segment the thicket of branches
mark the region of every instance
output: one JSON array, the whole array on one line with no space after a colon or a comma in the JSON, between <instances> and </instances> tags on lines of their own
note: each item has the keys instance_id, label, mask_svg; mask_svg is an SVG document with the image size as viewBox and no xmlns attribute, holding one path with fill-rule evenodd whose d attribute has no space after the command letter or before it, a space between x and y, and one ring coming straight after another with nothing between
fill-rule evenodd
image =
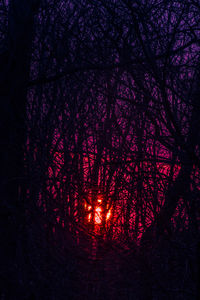
<instances>
[{"instance_id":1,"label":"thicket of branches","mask_svg":"<svg viewBox=\"0 0 200 300\"><path fill-rule=\"evenodd\" d=\"M200 139L199 127L200 123L199 88L200 75L199 54L200 41L199 34L200 5L198 0L180 1L147 1L111 0L59 1L49 0L33 1L5 0L0 5L0 46L1 146L1 244L1 297L7 299L87 299L193 299L198 296L198 275L200 266L198 258L199 245L200 157L199 153ZM96 205L101 207L101 224L95 224Z\"/></svg>"}]
</instances>

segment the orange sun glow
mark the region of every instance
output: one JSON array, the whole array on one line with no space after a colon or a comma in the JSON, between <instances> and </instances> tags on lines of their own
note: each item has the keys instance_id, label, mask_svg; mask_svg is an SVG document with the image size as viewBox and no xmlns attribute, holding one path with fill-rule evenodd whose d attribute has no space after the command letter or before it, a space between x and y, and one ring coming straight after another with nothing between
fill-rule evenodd
<instances>
[{"instance_id":1,"label":"orange sun glow","mask_svg":"<svg viewBox=\"0 0 200 300\"><path fill-rule=\"evenodd\" d=\"M97 199L98 204L95 209L94 218L94 223L98 225L100 225L102 221L103 215L102 209L99 205L101 205L102 201L101 199ZM91 222L92 220L92 212L91 214L92 206L90 205L85 205L85 209L86 207L89 213L88 216L88 222ZM106 215L106 222L111 216L111 210L108 210L107 214Z\"/></svg>"}]
</instances>

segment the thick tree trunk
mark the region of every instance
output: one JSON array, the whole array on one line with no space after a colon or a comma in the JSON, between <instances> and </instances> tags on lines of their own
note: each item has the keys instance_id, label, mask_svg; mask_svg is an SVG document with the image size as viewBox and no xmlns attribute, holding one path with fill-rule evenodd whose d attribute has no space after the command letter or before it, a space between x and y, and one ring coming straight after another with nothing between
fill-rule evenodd
<instances>
[{"instance_id":1,"label":"thick tree trunk","mask_svg":"<svg viewBox=\"0 0 200 300\"><path fill-rule=\"evenodd\" d=\"M0 138L1 142L0 155L1 162L0 175L0 184L1 200L0 205L2 217L1 218L0 235L2 248L0 254L1 260L1 269L3 281L2 284L7 286L10 291L5 291L5 293L12 293L11 299L18 288L16 288L17 283L14 277L19 268L16 262L17 256L20 252L17 245L19 245L21 239L23 239L24 213L25 208L24 203L24 195L26 179L24 169L24 151L26 135L26 109L27 93L26 88L30 70L29 65L30 65L31 45L33 30L33 1L17 0L10 1L8 27L8 38L4 53L0 58L0 64L2 67L0 74Z\"/></svg>"}]
</instances>

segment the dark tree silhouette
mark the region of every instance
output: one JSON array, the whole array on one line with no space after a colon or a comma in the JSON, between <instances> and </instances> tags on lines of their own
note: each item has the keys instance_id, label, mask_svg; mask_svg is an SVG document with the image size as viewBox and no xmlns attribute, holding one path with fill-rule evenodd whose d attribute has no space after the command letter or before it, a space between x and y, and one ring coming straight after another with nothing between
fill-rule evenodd
<instances>
[{"instance_id":1,"label":"dark tree silhouette","mask_svg":"<svg viewBox=\"0 0 200 300\"><path fill-rule=\"evenodd\" d=\"M199 189L200 185L199 126L200 121L199 104L199 2L195 0L184 1L90 0L74 1L70 0L8 1L4 0L0 5L0 57L1 69L0 73L1 165L0 181L1 187L1 246L0 296L3 299L198 299L199 249Z\"/></svg>"}]
</instances>

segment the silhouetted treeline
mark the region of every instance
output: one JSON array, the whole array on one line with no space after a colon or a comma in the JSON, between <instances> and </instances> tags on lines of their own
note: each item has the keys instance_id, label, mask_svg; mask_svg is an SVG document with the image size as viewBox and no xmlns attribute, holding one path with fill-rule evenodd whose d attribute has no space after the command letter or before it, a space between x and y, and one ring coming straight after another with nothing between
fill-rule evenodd
<instances>
[{"instance_id":1,"label":"silhouetted treeline","mask_svg":"<svg viewBox=\"0 0 200 300\"><path fill-rule=\"evenodd\" d=\"M29 0L3 0L0 4L0 111L1 140L0 189L1 194L0 209L0 299L18 300L103 299L198 299L200 292L198 285L200 277L200 239L199 232L200 210L200 107L199 103L200 89L200 38L199 34L200 4L198 0L159 1L155 0L94 0Z\"/></svg>"}]
</instances>

